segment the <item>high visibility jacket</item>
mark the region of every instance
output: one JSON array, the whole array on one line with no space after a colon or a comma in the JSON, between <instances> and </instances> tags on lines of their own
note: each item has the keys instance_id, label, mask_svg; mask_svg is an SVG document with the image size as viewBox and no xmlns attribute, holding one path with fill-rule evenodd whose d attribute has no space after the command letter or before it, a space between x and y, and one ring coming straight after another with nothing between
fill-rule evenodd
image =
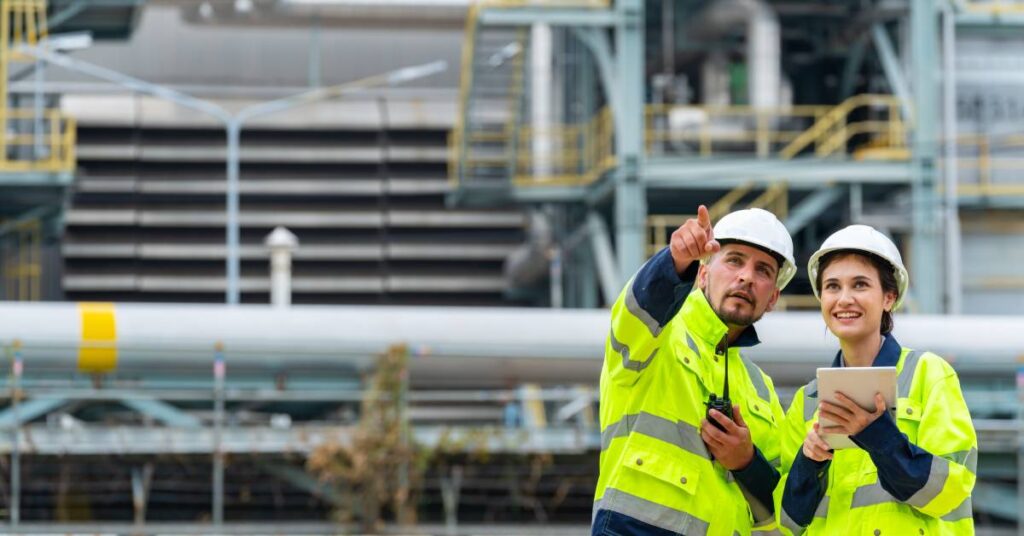
<instances>
[{"instance_id":1,"label":"high visibility jacket","mask_svg":"<svg viewBox=\"0 0 1024 536\"><path fill-rule=\"evenodd\" d=\"M808 527L801 526L783 506L782 496L808 487L795 481L787 487L789 479L811 480L791 469L797 456L803 457L801 451L804 438L818 419L817 387L815 380L798 390L788 411L782 433L783 477L776 491L777 509L783 532L788 534L867 535L965 535L974 533L971 503L971 493L976 480L977 438L955 371L938 355L901 348L890 335L882 345L894 344L898 377L898 395L894 430L891 415L884 414L878 419L889 421L877 424L891 429L881 448L857 441L864 432L851 438L862 447L836 450L831 462L819 463L802 458L800 464L816 464L817 472L810 487L823 491ZM895 474L903 466L894 458L914 459L921 475ZM924 480L923 486L914 483L907 491L907 481ZM887 451L886 443L897 446Z\"/></svg>"},{"instance_id":2,"label":"high visibility jacket","mask_svg":"<svg viewBox=\"0 0 1024 536\"><path fill-rule=\"evenodd\" d=\"M612 326L606 344L600 387L601 456L594 510L595 520L612 511L618 519L634 519L672 534L708 535L762 534L776 529L774 514L754 500L752 505L745 489L728 470L712 460L699 432L706 410L705 404L710 393L722 394L725 358L729 360L730 393L733 403L739 405L764 466L774 472L764 459L778 465L778 427L785 416L770 378L734 347L728 349L727 356L719 349L728 332L699 289L687 294L678 313L662 324L640 306L631 280L612 308ZM637 529L594 525L592 534L639 534Z\"/></svg>"}]
</instances>

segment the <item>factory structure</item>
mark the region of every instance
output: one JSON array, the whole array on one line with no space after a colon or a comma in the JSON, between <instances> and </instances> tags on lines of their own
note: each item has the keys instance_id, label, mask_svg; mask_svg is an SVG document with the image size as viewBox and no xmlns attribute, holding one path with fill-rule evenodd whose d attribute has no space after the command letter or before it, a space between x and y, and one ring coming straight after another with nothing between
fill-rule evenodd
<instances>
[{"instance_id":1,"label":"factory structure","mask_svg":"<svg viewBox=\"0 0 1024 536\"><path fill-rule=\"evenodd\" d=\"M972 512L980 535L1024 531L1024 57L1024 2L1005 0L539 0L0 0L0 122L0 341L7 383L0 390L0 533L213 534L322 534L391 531L413 524L426 534L583 534L589 530L601 443L596 394L612 302L643 261L667 245L669 234L705 203L714 221L736 208L759 207L775 213L793 236L799 273L758 327L763 343L747 354L773 377L784 405L835 353L803 267L825 236L850 223L867 223L894 238L912 275L909 296L894 323L901 343L943 355L958 371L978 434L980 452Z\"/></svg>"}]
</instances>

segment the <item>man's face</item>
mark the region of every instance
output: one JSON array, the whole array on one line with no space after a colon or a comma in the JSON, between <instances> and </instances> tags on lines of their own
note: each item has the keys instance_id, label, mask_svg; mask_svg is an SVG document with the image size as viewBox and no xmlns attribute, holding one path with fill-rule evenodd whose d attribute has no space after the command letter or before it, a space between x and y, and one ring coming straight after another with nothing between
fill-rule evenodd
<instances>
[{"instance_id":1,"label":"man's face","mask_svg":"<svg viewBox=\"0 0 1024 536\"><path fill-rule=\"evenodd\" d=\"M748 326L759 320L765 313L773 308L779 296L779 291L775 285L779 267L773 256L757 248L739 243L730 243L722 246L721 250L699 268L697 280L711 306L721 320L729 326Z\"/></svg>"}]
</instances>

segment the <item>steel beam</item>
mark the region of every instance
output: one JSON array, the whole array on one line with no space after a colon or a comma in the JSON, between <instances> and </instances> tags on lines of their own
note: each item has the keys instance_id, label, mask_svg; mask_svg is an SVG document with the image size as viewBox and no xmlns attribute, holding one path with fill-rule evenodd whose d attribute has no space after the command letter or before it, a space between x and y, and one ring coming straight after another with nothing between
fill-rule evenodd
<instances>
[{"instance_id":1,"label":"steel beam","mask_svg":"<svg viewBox=\"0 0 1024 536\"><path fill-rule=\"evenodd\" d=\"M938 131L936 119L940 113L936 75L938 68L936 49L939 42L937 13L934 0L912 0L910 14L910 45L914 110L911 171L913 236L909 269L913 274L911 296L919 312L940 313L944 291L940 273L942 262L936 185L937 135Z\"/></svg>"},{"instance_id":2,"label":"steel beam","mask_svg":"<svg viewBox=\"0 0 1024 536\"><path fill-rule=\"evenodd\" d=\"M900 66L899 60L894 47L882 23L875 23L871 30L873 42L882 64L887 79L893 91L901 103L901 111L904 120L911 120L912 112L910 106L912 97L906 79Z\"/></svg>"},{"instance_id":3,"label":"steel beam","mask_svg":"<svg viewBox=\"0 0 1024 536\"><path fill-rule=\"evenodd\" d=\"M952 7L948 6L943 11L942 50L943 68L942 105L944 148L943 183L945 189L943 203L945 213L943 219L945 229L945 285L947 290L945 311L950 314L960 314L962 301L961 234L959 215L959 201L957 193L959 183L958 172L957 147L958 131L956 111L957 87L955 59L956 55L956 40L955 17Z\"/></svg>"},{"instance_id":4,"label":"steel beam","mask_svg":"<svg viewBox=\"0 0 1024 536\"><path fill-rule=\"evenodd\" d=\"M281 534L308 536L334 536L340 534L365 534L363 527L356 523L265 521L227 523L213 531L208 523L188 522L150 522L143 525L136 525L129 522L33 522L20 524L15 533L21 535L87 534L129 534L139 536L156 536L172 534L178 535L205 536L212 534L238 536L276 536ZM558 524L528 523L512 524L498 523L478 524L460 523L456 534L484 536L574 536L588 532L590 527L577 524ZM407 534L414 530L418 534L440 535L448 533L445 524L416 523L415 530L406 525L390 523L382 525L379 534Z\"/></svg>"},{"instance_id":5,"label":"steel beam","mask_svg":"<svg viewBox=\"0 0 1024 536\"><path fill-rule=\"evenodd\" d=\"M822 187L815 191L790 210L785 225L790 234L794 235L841 198L845 189L839 185L830 185Z\"/></svg>"},{"instance_id":6,"label":"steel beam","mask_svg":"<svg viewBox=\"0 0 1024 536\"><path fill-rule=\"evenodd\" d=\"M663 188L732 187L752 180L759 185L769 185L779 180L785 180L789 188L802 189L816 189L833 182L846 182L892 184L908 184L911 176L910 169L906 162L878 162L832 161L810 158L786 159L728 159L666 158L648 160L643 169L644 182L649 187Z\"/></svg>"},{"instance_id":7,"label":"steel beam","mask_svg":"<svg viewBox=\"0 0 1024 536\"><path fill-rule=\"evenodd\" d=\"M621 274L615 261L615 256L609 235L607 227L599 215L591 211L587 216L587 222L593 255L597 268L597 272L605 305L613 304L621 289L623 282Z\"/></svg>"},{"instance_id":8,"label":"steel beam","mask_svg":"<svg viewBox=\"0 0 1024 536\"><path fill-rule=\"evenodd\" d=\"M1007 29L1018 33L1024 24L1024 13L961 13L956 16L956 22L957 26L977 30L990 30Z\"/></svg>"},{"instance_id":9,"label":"steel beam","mask_svg":"<svg viewBox=\"0 0 1024 536\"><path fill-rule=\"evenodd\" d=\"M546 7L526 7L522 8L508 8L482 9L477 17L480 24L523 26L530 26L536 23L546 23L553 26L582 27L612 27L620 20L620 14L613 10L585 9L562 9Z\"/></svg>"},{"instance_id":10,"label":"steel beam","mask_svg":"<svg viewBox=\"0 0 1024 536\"><path fill-rule=\"evenodd\" d=\"M849 49L849 53L846 59L840 83L840 101L844 100L852 96L856 85L857 74L862 66L866 50L866 37L862 36L855 40Z\"/></svg>"},{"instance_id":11,"label":"steel beam","mask_svg":"<svg viewBox=\"0 0 1024 536\"><path fill-rule=\"evenodd\" d=\"M43 425L25 426L18 445L22 453L38 455L134 455L177 454L210 455L217 442L212 428L193 429L172 428L85 426L70 431ZM496 453L539 453L568 454L581 453L600 448L600 432L596 429L582 435L577 428L540 428L528 431L520 429L495 429L494 433L481 435L479 426L424 426L415 426L411 432L416 443L434 447L445 441L464 446L465 452L474 452L478 449ZM333 424L299 425L286 429L258 426L224 428L221 451L225 454L278 454L285 452L308 454L323 443L332 441L347 444L355 433L354 427ZM10 437L1 437L0 453L9 453L13 445Z\"/></svg>"},{"instance_id":12,"label":"steel beam","mask_svg":"<svg viewBox=\"0 0 1024 536\"><path fill-rule=\"evenodd\" d=\"M328 484L313 477L307 472L288 465L257 462L261 469L270 475L309 493L313 496L324 500L335 506L345 506L344 498L340 495Z\"/></svg>"},{"instance_id":13,"label":"steel beam","mask_svg":"<svg viewBox=\"0 0 1024 536\"><path fill-rule=\"evenodd\" d=\"M19 403L16 410L12 407L0 411L0 428L8 428L22 425L34 419L47 414L57 409L66 403L68 399L62 398L37 398L24 401Z\"/></svg>"},{"instance_id":14,"label":"steel beam","mask_svg":"<svg viewBox=\"0 0 1024 536\"><path fill-rule=\"evenodd\" d=\"M607 100L612 107L613 118L619 119L616 110L620 103L617 97L619 91L615 74L615 62L608 34L604 31L593 27L585 28L573 27L573 31L577 38L586 46L593 56L601 82L602 88L606 94Z\"/></svg>"},{"instance_id":15,"label":"steel beam","mask_svg":"<svg viewBox=\"0 0 1024 536\"><path fill-rule=\"evenodd\" d=\"M644 165L644 95L646 79L644 45L644 3L640 0L618 0L615 6L619 15L615 30L617 84L619 89L615 95L619 104L615 119L617 168L614 176L616 181L614 207L614 223L619 272L619 286L638 269L645 257L645 242L644 238L647 212L645 187L641 179Z\"/></svg>"},{"instance_id":16,"label":"steel beam","mask_svg":"<svg viewBox=\"0 0 1024 536\"><path fill-rule=\"evenodd\" d=\"M140 398L126 398L121 400L122 404L138 412L151 417L172 427L185 428L198 428L202 426L201 421L196 417L184 412L172 405L162 401L154 399Z\"/></svg>"},{"instance_id":17,"label":"steel beam","mask_svg":"<svg viewBox=\"0 0 1024 536\"><path fill-rule=\"evenodd\" d=\"M39 455L98 455L209 454L214 446L211 428L204 428L199 430L143 427L113 427L85 425L81 428L66 430L41 424L26 426L19 445L24 453ZM447 425L420 425L412 428L412 434L416 442L431 448L446 440L448 445L459 445L463 452L475 452L479 449L494 453L523 454L530 453L575 454L600 450L600 431L596 428L581 431L578 426L540 428L532 430L509 428L494 428L492 433L480 434L480 426L453 426ZM264 426L234 427L224 430L224 452L245 455L278 455L283 452L308 454L325 442L333 441L348 445L354 435L355 427L321 423L281 429ZM1016 453L1019 422L1011 419L975 419L982 455L989 453ZM12 446L9 436L0 439L0 453L9 452Z\"/></svg>"}]
</instances>

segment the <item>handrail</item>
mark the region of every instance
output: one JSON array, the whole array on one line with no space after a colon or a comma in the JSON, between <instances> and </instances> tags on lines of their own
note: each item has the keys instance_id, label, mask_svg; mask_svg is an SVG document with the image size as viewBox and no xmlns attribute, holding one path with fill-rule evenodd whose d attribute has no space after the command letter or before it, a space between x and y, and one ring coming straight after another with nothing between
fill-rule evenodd
<instances>
[{"instance_id":1,"label":"handrail","mask_svg":"<svg viewBox=\"0 0 1024 536\"><path fill-rule=\"evenodd\" d=\"M769 211L773 213L781 220L786 220L788 213L788 185L783 180L772 184L760 195L748 204L748 208L761 208Z\"/></svg>"},{"instance_id":2,"label":"handrail","mask_svg":"<svg viewBox=\"0 0 1024 536\"><path fill-rule=\"evenodd\" d=\"M827 156L832 154L848 140L852 134L848 134L846 118L855 109L860 107L885 105L889 108L890 120L882 125L898 137L890 139L890 144L894 142L902 146L902 136L904 131L899 114L900 101L892 95L860 94L849 98L833 108L780 151L779 155L784 159L790 159L811 145L815 144L817 156Z\"/></svg>"},{"instance_id":3,"label":"handrail","mask_svg":"<svg viewBox=\"0 0 1024 536\"><path fill-rule=\"evenodd\" d=\"M20 45L34 45L47 36L46 0L5 0L0 15L0 172L68 172L74 169L74 122L60 114L58 109L33 110L29 109L13 109L9 107L8 82L11 64L16 61L35 61L17 50Z\"/></svg>"},{"instance_id":4,"label":"handrail","mask_svg":"<svg viewBox=\"0 0 1024 536\"><path fill-rule=\"evenodd\" d=\"M1006 2L1002 1L986 2L979 2L975 0L962 0L955 3L965 11L971 13L977 13L997 15L1004 14L1024 14L1024 3L1020 2Z\"/></svg>"},{"instance_id":5,"label":"handrail","mask_svg":"<svg viewBox=\"0 0 1024 536\"><path fill-rule=\"evenodd\" d=\"M652 214L647 216L646 222L647 246L647 254L652 255L669 244L667 239L669 231L685 223L687 219L697 217L692 214ZM788 212L788 187L785 182L779 181L770 185L754 199L746 204L746 208L761 208L772 212L780 219L784 220ZM710 218L714 222L732 210L737 203L753 190L755 183L751 181L738 185L713 203L708 210Z\"/></svg>"},{"instance_id":6,"label":"handrail","mask_svg":"<svg viewBox=\"0 0 1024 536\"><path fill-rule=\"evenodd\" d=\"M36 122L37 112L31 109L10 109L6 110L4 122L6 126L0 134L4 150L0 155L0 172L43 172L60 173L73 171L76 164L75 160L76 126L74 119L61 113L59 109L54 108L44 109L42 119Z\"/></svg>"},{"instance_id":7,"label":"handrail","mask_svg":"<svg viewBox=\"0 0 1024 536\"><path fill-rule=\"evenodd\" d=\"M31 219L14 223L6 235L0 235L0 259L4 290L2 296L4 300L37 301L41 298L41 235L41 225L38 218Z\"/></svg>"},{"instance_id":8,"label":"handrail","mask_svg":"<svg viewBox=\"0 0 1024 536\"><path fill-rule=\"evenodd\" d=\"M733 205L736 203L754 188L754 182L746 182L737 186L727 193L717 201L711 205L708 211L712 221L716 221L727 213L731 211Z\"/></svg>"},{"instance_id":9,"label":"handrail","mask_svg":"<svg viewBox=\"0 0 1024 536\"><path fill-rule=\"evenodd\" d=\"M466 18L463 45L461 53L461 73L459 91L459 106L455 124L449 136L449 181L452 186L457 186L461 178L466 150L465 129L472 86L473 72L473 61L478 23L479 3L471 3L468 9Z\"/></svg>"},{"instance_id":10,"label":"handrail","mask_svg":"<svg viewBox=\"0 0 1024 536\"><path fill-rule=\"evenodd\" d=\"M1011 134L995 137L988 134L963 134L957 137L956 144L958 149L976 147L972 155L957 154L956 159L957 170L976 170L976 180L960 176L957 187L959 196L997 197L1017 197L1024 196L1024 134ZM1005 155L992 154L997 149L1012 149L1016 154ZM945 160L939 157L939 165L945 165ZM1005 180L1007 173L1013 177L1010 181ZM940 191L944 191L944 184L938 184ZM995 179L998 173L1004 180Z\"/></svg>"},{"instance_id":11,"label":"handrail","mask_svg":"<svg viewBox=\"0 0 1024 536\"><path fill-rule=\"evenodd\" d=\"M518 149L515 156L516 167L513 182L518 186L554 186L590 184L616 165L613 144L613 120L610 108L605 107L596 113L585 123L552 126L541 133L558 149L545 157L552 169L543 175L537 175L533 169L534 155L530 141L537 132L532 126L522 126L518 133Z\"/></svg>"}]
</instances>

